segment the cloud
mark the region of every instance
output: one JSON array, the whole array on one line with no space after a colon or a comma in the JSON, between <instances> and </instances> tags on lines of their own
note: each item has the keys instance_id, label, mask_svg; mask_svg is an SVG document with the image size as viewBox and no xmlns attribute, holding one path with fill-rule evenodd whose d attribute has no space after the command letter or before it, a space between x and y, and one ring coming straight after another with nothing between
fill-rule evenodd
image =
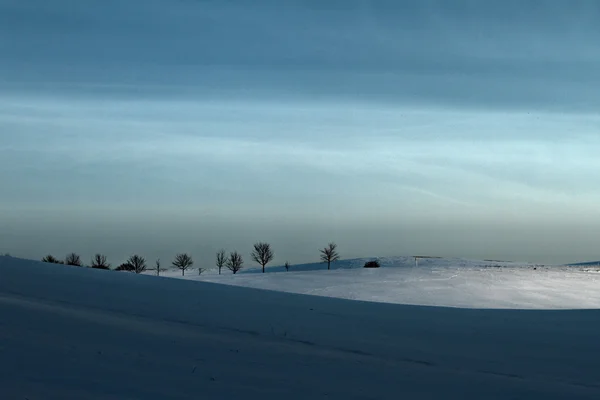
<instances>
[{"instance_id":1,"label":"cloud","mask_svg":"<svg viewBox=\"0 0 600 400\"><path fill-rule=\"evenodd\" d=\"M284 3L269 1L202 2L154 0L142 3L134 2L123 3L112 0L103 2L83 1L76 6L67 1L0 4L0 46L6 55L0 67L5 89L38 91L40 84L58 83L62 91L104 95L213 97L218 96L331 98L436 104L485 108L589 111L597 109L600 101L592 83L600 82L599 61L600 31L594 21L600 14L600 8L595 2L580 2L566 9L560 2L510 1L498 5L469 1L447 3L436 1L392 2L349 1L321 7L312 2Z\"/></svg>"},{"instance_id":2,"label":"cloud","mask_svg":"<svg viewBox=\"0 0 600 400\"><path fill-rule=\"evenodd\" d=\"M321 2L149 0L145 1L4 1L0 7L0 127L0 179L3 183L2 208L20 213L25 230L75 215L80 223L131 232L130 224L157 225L171 233L159 234L153 240L173 249L184 237L171 238L173 230L201 233L209 246L222 246L199 227L202 219L222 241L239 221L238 246L256 231L265 235L274 228L282 238L298 235L311 244L311 231L357 244L362 229L368 230L371 244L381 239L391 255L399 250L393 244L395 235L417 246L410 232L436 236L435 246L451 251L443 236L457 229L469 239L493 225L498 232L496 238L530 240L531 234L512 237L511 223L519 229L543 223L554 228L600 221L596 206L600 193L593 183L599 166L594 150L598 148L600 61L599 4L583 1L566 7L559 1L509 1L497 3L470 1L337 1ZM466 239L461 248L452 251L472 254Z\"/></svg>"}]
</instances>

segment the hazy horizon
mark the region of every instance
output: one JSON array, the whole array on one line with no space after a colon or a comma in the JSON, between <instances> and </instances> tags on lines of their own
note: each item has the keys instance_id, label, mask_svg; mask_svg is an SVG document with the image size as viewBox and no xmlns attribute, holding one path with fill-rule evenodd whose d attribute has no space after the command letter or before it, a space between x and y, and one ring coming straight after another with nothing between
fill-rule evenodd
<instances>
[{"instance_id":1,"label":"hazy horizon","mask_svg":"<svg viewBox=\"0 0 600 400\"><path fill-rule=\"evenodd\" d=\"M274 246L276 264L318 261L318 249L335 240L343 258L421 254L556 263L597 260L600 231L600 188L595 184L600 168L600 23L600 3L591 0L567 4L561 1L313 1L279 2L275 1L59 0L0 0L0 215L0 252L30 258L78 252L86 262L97 252L106 254L114 266L135 252L167 265L177 252L190 252L199 266L211 267L218 248L241 251L247 267L253 265L249 256L253 242L266 241Z\"/></svg>"}]
</instances>

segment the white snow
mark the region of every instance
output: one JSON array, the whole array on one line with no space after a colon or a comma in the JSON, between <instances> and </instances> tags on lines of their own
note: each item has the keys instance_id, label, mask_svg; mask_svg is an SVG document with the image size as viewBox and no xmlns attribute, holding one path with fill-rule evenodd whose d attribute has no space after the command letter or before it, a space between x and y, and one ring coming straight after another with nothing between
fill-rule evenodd
<instances>
[{"instance_id":1,"label":"white snow","mask_svg":"<svg viewBox=\"0 0 600 400\"><path fill-rule=\"evenodd\" d=\"M262 290L177 279L169 279L57 265L0 257L0 399L283 399L430 399L449 398L472 399L600 399L600 385L597 379L600 369L600 310L515 310L447 308L365 302ZM342 276L344 271L332 271L321 275ZM366 273L361 270L348 270L349 275ZM252 272L234 278L250 279Z\"/></svg>"},{"instance_id":2,"label":"white snow","mask_svg":"<svg viewBox=\"0 0 600 400\"><path fill-rule=\"evenodd\" d=\"M234 276L226 269L222 275L218 275L213 271L198 276L196 271L189 271L184 278L264 289L358 300L405 304L474 308L551 309L577 309L600 308L600 279L599 268L571 266L544 266L526 263L470 260L451 258L440 258L420 259L417 267L413 257L380 258L382 268L376 269L361 268L368 259L343 260L333 265L331 270L327 272L325 264L306 264L291 267L290 272L283 272L283 267L267 268L267 273L263 274L257 269L243 271ZM162 275L181 278L181 271L168 271Z\"/></svg>"}]
</instances>

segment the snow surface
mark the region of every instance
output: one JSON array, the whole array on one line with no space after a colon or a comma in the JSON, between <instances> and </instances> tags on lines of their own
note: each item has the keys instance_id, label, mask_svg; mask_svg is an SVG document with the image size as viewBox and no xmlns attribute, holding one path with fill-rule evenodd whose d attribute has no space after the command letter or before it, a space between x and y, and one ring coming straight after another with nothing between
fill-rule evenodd
<instances>
[{"instance_id":1,"label":"snow surface","mask_svg":"<svg viewBox=\"0 0 600 400\"><path fill-rule=\"evenodd\" d=\"M261 290L234 286L64 266L0 257L0 399L283 399L434 399L445 398L478 399L600 399L600 339L600 310L512 310L430 307L366 302Z\"/></svg>"},{"instance_id":2,"label":"snow surface","mask_svg":"<svg viewBox=\"0 0 600 400\"><path fill-rule=\"evenodd\" d=\"M198 276L197 270L190 270L184 278L264 289L358 300L405 304L472 308L547 309L577 309L600 308L600 276L598 267L546 266L514 262L468 260L455 258L439 258L419 259L417 267L412 257L379 258L382 268L366 269L362 267L368 259L343 260L333 265L331 271L327 271L324 264L308 264L292 266L288 273L281 267L267 268L267 273L263 274L257 269L250 269L234 275L225 269L221 276L210 270ZM165 271L162 276L181 278L181 271Z\"/></svg>"}]
</instances>

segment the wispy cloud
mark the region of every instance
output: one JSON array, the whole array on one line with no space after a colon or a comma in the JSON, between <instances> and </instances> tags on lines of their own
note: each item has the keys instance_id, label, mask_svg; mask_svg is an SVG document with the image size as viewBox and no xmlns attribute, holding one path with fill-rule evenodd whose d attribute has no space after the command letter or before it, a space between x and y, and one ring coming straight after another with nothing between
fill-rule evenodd
<instances>
[{"instance_id":1,"label":"wispy cloud","mask_svg":"<svg viewBox=\"0 0 600 400\"><path fill-rule=\"evenodd\" d=\"M568 5L558 1L456 2L434 1L245 2L181 1L39 1L0 3L0 139L0 179L3 183L3 209L38 210L35 218L23 211L23 230L32 229L37 221L65 218L71 210L91 210L81 223L96 223L112 214L117 231L132 221L160 219L169 230L189 230L197 219L210 220L217 237L226 238L225 227L243 220L245 234L231 241L240 245L254 232L262 233L286 221L277 231L292 247L294 232L309 238L309 230L355 243L361 228L405 238L419 225L435 236L437 220L461 229L467 224L484 226L546 222L556 228L600 221L596 208L600 191L594 184L598 169L600 84L600 6L592 0ZM183 238L157 234L171 247ZM442 236L430 245L449 252ZM471 249L466 245L455 250L469 256ZM208 247L221 245L207 236ZM508 231L498 228L498 240ZM512 257L504 246L502 258ZM395 253L396 247L376 250Z\"/></svg>"}]
</instances>

